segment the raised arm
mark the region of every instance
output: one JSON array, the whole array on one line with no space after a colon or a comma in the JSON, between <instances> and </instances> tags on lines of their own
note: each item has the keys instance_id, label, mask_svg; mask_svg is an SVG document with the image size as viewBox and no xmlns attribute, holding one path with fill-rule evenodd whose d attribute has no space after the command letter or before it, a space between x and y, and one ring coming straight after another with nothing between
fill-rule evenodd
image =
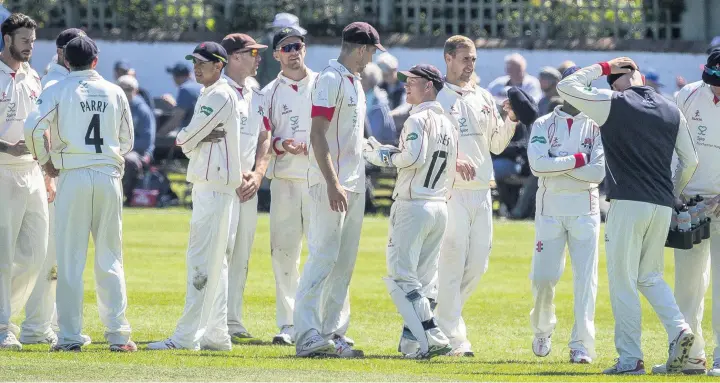
<instances>
[{"instance_id":1,"label":"raised arm","mask_svg":"<svg viewBox=\"0 0 720 383\"><path fill-rule=\"evenodd\" d=\"M592 65L581 69L570 75L558 83L557 88L558 92L562 98L573 106L587 115L601 126L606 122L609 115L613 91L609 90L595 88L591 86L592 81L610 74L610 66L606 63Z\"/></svg>"},{"instance_id":2,"label":"raised arm","mask_svg":"<svg viewBox=\"0 0 720 383\"><path fill-rule=\"evenodd\" d=\"M501 154L507 147L515 133L517 122L512 121L507 117L503 120L499 114L493 98L488 92L483 92L483 98L485 99L486 105L490 105L489 111L487 131L488 143L490 151L495 154ZM481 113L483 111L474 111L477 113Z\"/></svg>"}]
</instances>

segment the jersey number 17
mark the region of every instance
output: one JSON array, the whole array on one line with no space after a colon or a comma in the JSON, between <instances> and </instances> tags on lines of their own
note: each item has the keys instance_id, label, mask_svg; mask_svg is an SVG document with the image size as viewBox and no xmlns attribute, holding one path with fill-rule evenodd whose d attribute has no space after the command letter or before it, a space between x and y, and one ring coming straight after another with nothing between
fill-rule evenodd
<instances>
[{"instance_id":1,"label":"jersey number 17","mask_svg":"<svg viewBox=\"0 0 720 383\"><path fill-rule=\"evenodd\" d=\"M440 177L445 169L447 162L447 152L440 150L434 152L432 156L432 160L426 176L425 181L423 187L428 188L435 189L436 185L439 181ZM431 186L430 185L431 178L436 165L438 162L438 158L442 159L441 160L440 166L434 179Z\"/></svg>"},{"instance_id":2,"label":"jersey number 17","mask_svg":"<svg viewBox=\"0 0 720 383\"><path fill-rule=\"evenodd\" d=\"M95 146L95 153L102 153L102 146L104 143L104 141L100 135L100 114L93 114L92 118L88 127L85 137L85 145Z\"/></svg>"}]
</instances>

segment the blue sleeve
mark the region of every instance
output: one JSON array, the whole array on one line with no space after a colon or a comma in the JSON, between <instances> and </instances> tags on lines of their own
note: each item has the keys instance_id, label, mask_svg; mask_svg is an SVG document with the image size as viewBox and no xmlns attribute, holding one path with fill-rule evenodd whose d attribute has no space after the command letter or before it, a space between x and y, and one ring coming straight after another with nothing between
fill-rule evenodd
<instances>
[{"instance_id":1,"label":"blue sleeve","mask_svg":"<svg viewBox=\"0 0 720 383\"><path fill-rule=\"evenodd\" d=\"M176 102L178 107L184 110L186 114L190 113L194 110L196 101L198 97L192 93L189 89L185 88L180 88L178 94Z\"/></svg>"},{"instance_id":2,"label":"blue sleeve","mask_svg":"<svg viewBox=\"0 0 720 383\"><path fill-rule=\"evenodd\" d=\"M149 107L145 104L139 108L137 117L138 121L138 124L135 128L135 141L134 150L143 156L147 154L152 155L154 150L154 146L156 130L156 122L153 114Z\"/></svg>"}]
</instances>

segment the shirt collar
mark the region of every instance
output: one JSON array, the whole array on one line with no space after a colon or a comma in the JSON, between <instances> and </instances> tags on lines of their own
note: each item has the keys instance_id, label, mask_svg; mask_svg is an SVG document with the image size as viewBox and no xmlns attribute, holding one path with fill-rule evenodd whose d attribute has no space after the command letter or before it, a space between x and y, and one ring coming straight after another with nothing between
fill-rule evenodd
<instances>
[{"instance_id":1,"label":"shirt collar","mask_svg":"<svg viewBox=\"0 0 720 383\"><path fill-rule=\"evenodd\" d=\"M460 87L456 85L450 83L446 81L445 86L450 90L460 95L463 95L467 93L474 92L475 92L475 88L470 82L464 87Z\"/></svg>"},{"instance_id":2,"label":"shirt collar","mask_svg":"<svg viewBox=\"0 0 720 383\"><path fill-rule=\"evenodd\" d=\"M77 71L73 71L69 72L68 77L100 77L100 76L95 70L91 69L87 70Z\"/></svg>"},{"instance_id":3,"label":"shirt collar","mask_svg":"<svg viewBox=\"0 0 720 383\"><path fill-rule=\"evenodd\" d=\"M243 97L248 94L251 90L250 87L245 84L241 85L228 76L224 74L221 79L223 79L231 86L239 92Z\"/></svg>"},{"instance_id":4,"label":"shirt collar","mask_svg":"<svg viewBox=\"0 0 720 383\"><path fill-rule=\"evenodd\" d=\"M440 103L436 101L429 101L413 106L411 110L410 111L410 115L418 113L422 111L430 109L435 111L439 113L443 113L444 111Z\"/></svg>"},{"instance_id":5,"label":"shirt collar","mask_svg":"<svg viewBox=\"0 0 720 383\"><path fill-rule=\"evenodd\" d=\"M203 91L203 93L205 93L211 90L220 85L229 83L227 78L225 76L221 76L217 81L209 86L204 88Z\"/></svg>"},{"instance_id":6,"label":"shirt collar","mask_svg":"<svg viewBox=\"0 0 720 383\"><path fill-rule=\"evenodd\" d=\"M291 87L297 91L299 87L305 86L309 81L311 76L310 76L312 72L309 68L305 67L306 72L306 76L302 79L298 81L293 80L285 76L280 72L277 77L279 81Z\"/></svg>"},{"instance_id":7,"label":"shirt collar","mask_svg":"<svg viewBox=\"0 0 720 383\"><path fill-rule=\"evenodd\" d=\"M561 110L562 106L563 105L558 105L554 108L553 112L557 117L565 119L571 119L575 120L586 119L587 117L583 112L577 114L577 115L573 116Z\"/></svg>"},{"instance_id":8,"label":"shirt collar","mask_svg":"<svg viewBox=\"0 0 720 383\"><path fill-rule=\"evenodd\" d=\"M63 75L67 75L69 74L69 70L65 67L59 64L55 63L51 63L48 70L48 73L52 72L56 72Z\"/></svg>"},{"instance_id":9,"label":"shirt collar","mask_svg":"<svg viewBox=\"0 0 720 383\"><path fill-rule=\"evenodd\" d=\"M340 63L339 63L337 59L333 59L329 61L329 65L340 72L343 75L352 78L354 82L354 80L361 80L361 78L358 74L354 74L349 71L345 66Z\"/></svg>"},{"instance_id":10,"label":"shirt collar","mask_svg":"<svg viewBox=\"0 0 720 383\"><path fill-rule=\"evenodd\" d=\"M16 74L20 74L24 75L28 72L28 68L29 64L27 63L22 63L17 71L13 70L2 61L0 59L0 71L4 72L11 76L15 78Z\"/></svg>"}]
</instances>

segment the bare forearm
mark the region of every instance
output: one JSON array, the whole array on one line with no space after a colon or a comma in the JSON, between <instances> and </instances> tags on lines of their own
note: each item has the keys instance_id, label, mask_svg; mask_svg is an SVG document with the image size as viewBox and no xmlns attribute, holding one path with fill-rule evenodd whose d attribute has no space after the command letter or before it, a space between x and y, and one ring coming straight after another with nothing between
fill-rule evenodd
<instances>
[{"instance_id":1,"label":"bare forearm","mask_svg":"<svg viewBox=\"0 0 720 383\"><path fill-rule=\"evenodd\" d=\"M326 137L323 133L315 132L311 132L311 143L316 160L325 180L328 185L335 184L339 182L332 162Z\"/></svg>"},{"instance_id":2,"label":"bare forearm","mask_svg":"<svg viewBox=\"0 0 720 383\"><path fill-rule=\"evenodd\" d=\"M255 172L264 175L268 165L270 156L271 145L271 141L270 132L266 131L262 131L259 135L258 142L256 150L255 167Z\"/></svg>"}]
</instances>

